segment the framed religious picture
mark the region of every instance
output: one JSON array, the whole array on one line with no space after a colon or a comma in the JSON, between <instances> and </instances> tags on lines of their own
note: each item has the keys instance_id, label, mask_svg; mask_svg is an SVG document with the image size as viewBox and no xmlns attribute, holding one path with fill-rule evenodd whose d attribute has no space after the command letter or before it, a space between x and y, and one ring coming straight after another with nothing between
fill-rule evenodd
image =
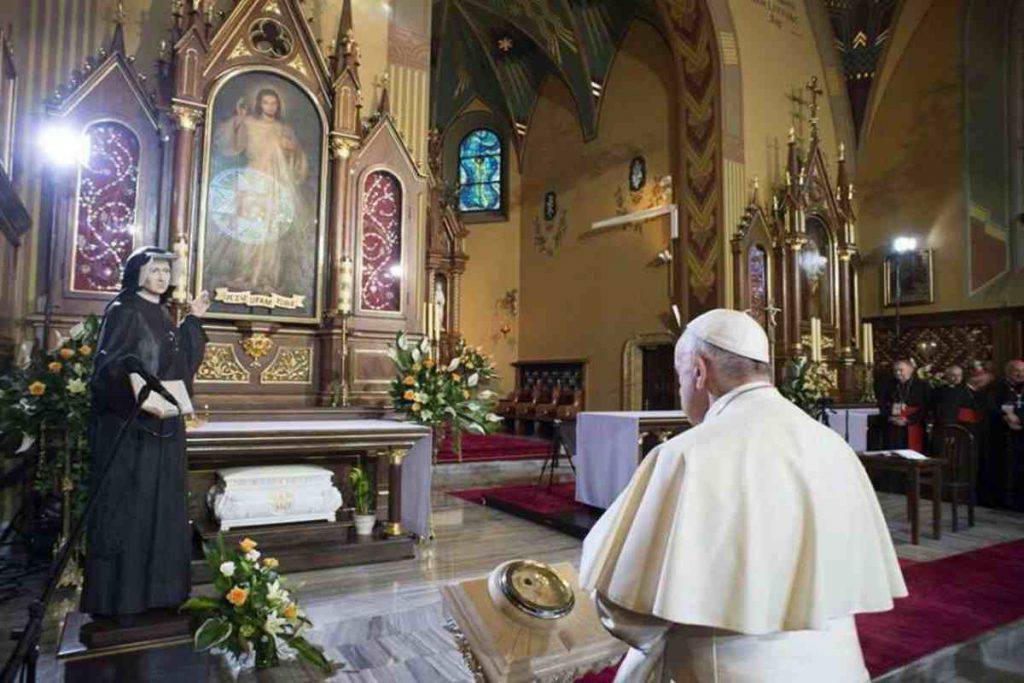
<instances>
[{"instance_id":1,"label":"framed religious picture","mask_svg":"<svg viewBox=\"0 0 1024 683\"><path fill-rule=\"evenodd\" d=\"M266 319L297 322L318 322L323 288L322 264L324 249L326 154L326 120L322 111L301 86L283 76L263 71L246 71L221 82L213 91L204 144L204 165L197 246L196 290L210 290L213 302L208 316L235 319Z\"/></svg>"},{"instance_id":2,"label":"framed religious picture","mask_svg":"<svg viewBox=\"0 0 1024 683\"><path fill-rule=\"evenodd\" d=\"M629 189L633 192L638 192L644 187L647 177L646 161L644 157L638 155L631 160L629 168Z\"/></svg>"},{"instance_id":3,"label":"framed religious picture","mask_svg":"<svg viewBox=\"0 0 1024 683\"><path fill-rule=\"evenodd\" d=\"M883 269L883 283L884 305L888 307L897 305L897 291L899 306L929 304L934 302L934 290L932 249L891 255L885 259Z\"/></svg>"}]
</instances>

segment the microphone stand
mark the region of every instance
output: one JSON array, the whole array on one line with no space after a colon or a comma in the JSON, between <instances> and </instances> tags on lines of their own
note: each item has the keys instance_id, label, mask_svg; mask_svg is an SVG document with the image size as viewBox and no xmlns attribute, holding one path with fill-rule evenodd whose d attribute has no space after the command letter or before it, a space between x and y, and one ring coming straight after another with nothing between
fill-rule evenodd
<instances>
[{"instance_id":1,"label":"microphone stand","mask_svg":"<svg viewBox=\"0 0 1024 683\"><path fill-rule=\"evenodd\" d=\"M74 549L78 544L84 533L87 521L95 509L99 491L103 489L130 425L134 423L141 413L143 404L151 392L149 386L143 386L136 400L136 404L129 418L119 429L115 437L108 460L97 481L96 489L90 495L83 513L76 522L51 564L47 581L40 598L28 606L29 618L27 624L20 632L18 643L0 673L0 683L14 683L23 666L25 671L20 680L34 683L36 679L36 665L39 654L39 643L42 633L42 624L46 611L56 592L61 576Z\"/></svg>"}]
</instances>

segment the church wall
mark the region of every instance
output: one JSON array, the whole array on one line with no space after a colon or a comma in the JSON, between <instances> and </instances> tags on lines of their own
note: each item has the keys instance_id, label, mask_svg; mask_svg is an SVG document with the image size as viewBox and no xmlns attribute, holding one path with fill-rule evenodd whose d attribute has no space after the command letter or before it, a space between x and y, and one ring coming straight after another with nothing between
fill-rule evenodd
<instances>
[{"instance_id":1,"label":"church wall","mask_svg":"<svg viewBox=\"0 0 1024 683\"><path fill-rule=\"evenodd\" d=\"M649 220L640 230L618 228L587 237L581 237L594 221L617 215L616 192L629 196L627 182L630 160L638 154L646 157L648 187L669 172L669 134L672 63L668 47L653 27L638 22L629 30L606 83L596 140L583 142L571 96L561 81L550 77L543 86L530 126L523 163L521 231L521 290L519 360L587 358L587 409L618 409L620 405L622 348L634 334L664 331L659 315L668 311L668 268L649 265L656 254L668 245L668 219ZM566 230L550 256L535 244L536 227L543 224L543 198L550 189L557 193L558 214L553 222L556 231L564 210Z\"/></svg>"},{"instance_id":2,"label":"church wall","mask_svg":"<svg viewBox=\"0 0 1024 683\"><path fill-rule=\"evenodd\" d=\"M935 296L934 304L903 308L905 313L930 313L1018 304L1024 300L1024 278L1011 276L973 296L968 296L967 277L968 247L966 229L967 214L965 190L963 44L963 2L959 0L934 0L924 13L915 12L899 17L894 33L904 35L903 22L914 22L913 35L901 39L901 50L887 56L884 71L887 77L875 86L881 89L872 95L873 109L870 126L863 135L858 176L858 238L864 259L860 272L861 313L865 316L892 314L894 310L882 306L882 263L892 237L899 234L915 235L933 252Z\"/></svg>"},{"instance_id":3,"label":"church wall","mask_svg":"<svg viewBox=\"0 0 1024 683\"><path fill-rule=\"evenodd\" d=\"M735 41L740 67L742 86L745 174L746 184L758 177L764 198L768 190L784 183L787 135L790 127L795 126L798 139L806 145L809 135L808 109L795 104L789 97L796 94L807 101L808 91L803 87L815 75L824 94L818 98L820 139L827 158L834 163L839 139L834 121L831 94L843 92L844 86L835 67L825 70L819 48L820 41L826 41L823 48L831 50L831 35L818 36L822 29L813 25L804 0L777 0L767 3L762 0L728 0L735 28ZM730 49L719 35L719 47L727 64L730 59ZM743 196L726 198L746 204L749 187L745 186ZM730 236L736 225L728 224ZM793 121L798 112L802 118Z\"/></svg>"}]
</instances>

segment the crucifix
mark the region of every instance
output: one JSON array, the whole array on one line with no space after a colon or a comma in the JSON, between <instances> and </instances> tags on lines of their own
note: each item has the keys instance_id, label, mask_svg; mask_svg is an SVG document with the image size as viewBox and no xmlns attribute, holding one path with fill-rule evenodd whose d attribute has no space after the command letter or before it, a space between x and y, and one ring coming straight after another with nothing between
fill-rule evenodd
<instances>
[{"instance_id":1,"label":"crucifix","mask_svg":"<svg viewBox=\"0 0 1024 683\"><path fill-rule=\"evenodd\" d=\"M810 119L812 130L816 130L818 123L818 97L825 92L818 86L818 80L816 76L812 76L809 82L805 87L809 92L810 96Z\"/></svg>"}]
</instances>

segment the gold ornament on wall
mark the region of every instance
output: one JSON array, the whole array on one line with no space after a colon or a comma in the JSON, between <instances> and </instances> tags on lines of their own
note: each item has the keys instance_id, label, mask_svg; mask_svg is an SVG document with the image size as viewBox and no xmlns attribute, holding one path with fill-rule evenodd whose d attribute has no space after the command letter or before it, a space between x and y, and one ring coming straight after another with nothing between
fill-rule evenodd
<instances>
[{"instance_id":1,"label":"gold ornament on wall","mask_svg":"<svg viewBox=\"0 0 1024 683\"><path fill-rule=\"evenodd\" d=\"M245 383L249 383L249 373L237 357L233 343L207 343L203 361L196 374L196 382Z\"/></svg>"},{"instance_id":2,"label":"gold ornament on wall","mask_svg":"<svg viewBox=\"0 0 1024 683\"><path fill-rule=\"evenodd\" d=\"M267 335L260 333L255 333L240 342L243 349L252 360L254 365L258 366L260 359L269 354L273 346L273 342Z\"/></svg>"},{"instance_id":3,"label":"gold ornament on wall","mask_svg":"<svg viewBox=\"0 0 1024 683\"><path fill-rule=\"evenodd\" d=\"M556 190L549 190L544 196L541 206L541 215L534 218L534 243L542 253L550 256L554 255L567 229L566 212L564 208L559 208Z\"/></svg>"},{"instance_id":4,"label":"gold ornament on wall","mask_svg":"<svg viewBox=\"0 0 1024 683\"><path fill-rule=\"evenodd\" d=\"M273 361L261 374L260 378L261 384L306 384L312 382L312 349L304 347L280 347Z\"/></svg>"}]
</instances>

